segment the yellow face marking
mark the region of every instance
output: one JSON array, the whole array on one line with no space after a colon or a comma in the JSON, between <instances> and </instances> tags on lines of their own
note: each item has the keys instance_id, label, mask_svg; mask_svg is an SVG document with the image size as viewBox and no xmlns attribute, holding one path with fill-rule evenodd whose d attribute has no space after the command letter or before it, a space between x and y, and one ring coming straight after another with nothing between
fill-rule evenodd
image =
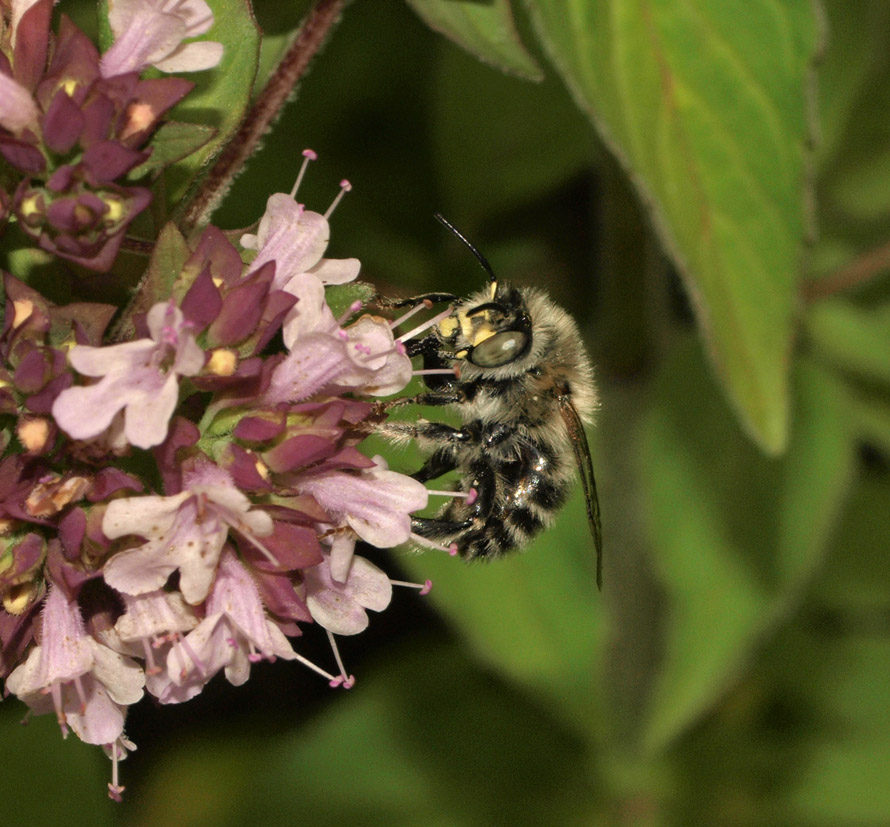
<instances>
[{"instance_id":1,"label":"yellow face marking","mask_svg":"<svg viewBox=\"0 0 890 827\"><path fill-rule=\"evenodd\" d=\"M441 335L446 338L451 338L455 333L458 327L458 320L453 317L448 317L438 324Z\"/></svg>"},{"instance_id":2,"label":"yellow face marking","mask_svg":"<svg viewBox=\"0 0 890 827\"><path fill-rule=\"evenodd\" d=\"M497 332L492 325L489 313L487 312L476 314L471 317L464 313L459 313L459 318L461 327L461 331L465 339L471 343L473 347L477 346L482 342L492 336Z\"/></svg>"}]
</instances>

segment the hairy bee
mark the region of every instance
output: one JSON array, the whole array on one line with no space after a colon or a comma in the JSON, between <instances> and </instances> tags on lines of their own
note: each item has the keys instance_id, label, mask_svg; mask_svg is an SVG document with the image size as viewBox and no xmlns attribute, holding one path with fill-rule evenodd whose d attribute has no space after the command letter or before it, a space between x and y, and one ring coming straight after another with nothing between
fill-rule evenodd
<instances>
[{"instance_id":1,"label":"hairy bee","mask_svg":"<svg viewBox=\"0 0 890 827\"><path fill-rule=\"evenodd\" d=\"M492 558L524 545L550 523L566 499L576 470L580 473L597 559L597 585L601 585L602 563L600 515L592 461L583 425L591 422L597 403L591 365L574 319L541 291L532 287L514 287L497 279L487 261L457 229L439 215L435 216L466 244L489 274L489 286L461 301L446 293L418 298L455 302L452 310L426 337L410 344L409 355L423 355L425 369L455 367L455 372L424 376L429 391L412 400L421 404L456 406L463 423L459 428L423 420L408 426L411 436L431 453L422 468L412 476L424 483L456 469L465 487L475 489L476 499L454 499L436 518L413 518L413 531L422 536L444 544L454 543L463 558Z\"/></svg>"}]
</instances>

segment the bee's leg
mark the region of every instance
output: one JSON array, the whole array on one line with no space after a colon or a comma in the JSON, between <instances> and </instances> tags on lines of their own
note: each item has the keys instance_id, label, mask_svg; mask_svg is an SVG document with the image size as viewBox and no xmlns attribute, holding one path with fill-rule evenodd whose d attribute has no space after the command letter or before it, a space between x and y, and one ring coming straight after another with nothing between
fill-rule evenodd
<instances>
[{"instance_id":1,"label":"bee's leg","mask_svg":"<svg viewBox=\"0 0 890 827\"><path fill-rule=\"evenodd\" d=\"M448 541L471 529L473 524L471 518L460 522L436 518L412 517L411 522L411 528L413 532L423 537L433 540Z\"/></svg>"},{"instance_id":2,"label":"bee's leg","mask_svg":"<svg viewBox=\"0 0 890 827\"><path fill-rule=\"evenodd\" d=\"M374 300L374 304L382 308L401 308L419 304L426 301L436 304L441 303L458 301L458 297L454 294L441 292L433 292L402 299L392 299L384 297L378 297Z\"/></svg>"},{"instance_id":3,"label":"bee's leg","mask_svg":"<svg viewBox=\"0 0 890 827\"><path fill-rule=\"evenodd\" d=\"M406 354L410 357L421 355L424 357L424 363L425 367L447 367L448 365L442 357L440 352L442 346L438 336L432 333L417 339L410 339L404 343Z\"/></svg>"},{"instance_id":4,"label":"bee's leg","mask_svg":"<svg viewBox=\"0 0 890 827\"><path fill-rule=\"evenodd\" d=\"M421 419L415 422L399 421L386 421L375 424L373 432L397 441L414 439L430 447L429 443L433 443L432 447L442 450L452 449L460 445L469 444L479 439L478 428L468 426L457 428L441 423Z\"/></svg>"},{"instance_id":5,"label":"bee's leg","mask_svg":"<svg viewBox=\"0 0 890 827\"><path fill-rule=\"evenodd\" d=\"M419 470L410 475L414 479L420 482L424 483L437 478L455 469L458 455L454 447L451 446L438 450L430 456Z\"/></svg>"},{"instance_id":6,"label":"bee's leg","mask_svg":"<svg viewBox=\"0 0 890 827\"><path fill-rule=\"evenodd\" d=\"M492 510L495 490L495 475L493 469L480 462L474 470L473 487L476 491L477 495L466 518L462 520L443 518L425 518L413 517L411 523L412 531L421 536L433 540L445 542L454 542L462 556L466 556L469 547L482 536L483 527Z\"/></svg>"}]
</instances>

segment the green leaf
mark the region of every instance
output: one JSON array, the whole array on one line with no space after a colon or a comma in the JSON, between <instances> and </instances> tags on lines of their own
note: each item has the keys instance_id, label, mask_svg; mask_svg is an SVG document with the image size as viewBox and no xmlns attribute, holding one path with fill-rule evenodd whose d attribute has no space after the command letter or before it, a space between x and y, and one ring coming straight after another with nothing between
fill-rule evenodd
<instances>
[{"instance_id":1,"label":"green leaf","mask_svg":"<svg viewBox=\"0 0 890 827\"><path fill-rule=\"evenodd\" d=\"M821 699L820 719L824 722L809 743L809 759L796 775L791 801L795 813L790 822L816 824L886 824L890 818L890 718L887 714L886 684L890 668L890 641L857 636L838 642L821 640L824 660L834 668L823 669L818 685L809 687L811 693ZM884 606L889 595L884 591Z\"/></svg>"},{"instance_id":2,"label":"green leaf","mask_svg":"<svg viewBox=\"0 0 890 827\"><path fill-rule=\"evenodd\" d=\"M6 762L0 778L0 795L31 824L90 824L98 827L114 824L113 807L108 805L106 784L110 779L110 763L99 747L86 744L73 737L63 740L55 715L43 715L29 719L27 726L21 725L28 709L16 699L6 701L0 722L3 744L17 760Z\"/></svg>"},{"instance_id":3,"label":"green leaf","mask_svg":"<svg viewBox=\"0 0 890 827\"><path fill-rule=\"evenodd\" d=\"M126 309L125 313L115 334L116 339L130 338L134 333L132 322L134 315L147 312L156 302L168 300L173 294L173 287L190 253L188 246L175 224L169 222L162 228L154 247L149 264L139 288L137 302Z\"/></svg>"},{"instance_id":4,"label":"green leaf","mask_svg":"<svg viewBox=\"0 0 890 827\"><path fill-rule=\"evenodd\" d=\"M810 307L806 319L806 328L816 351L832 364L864 379L879 383L890 389L890 304L872 307L859 306L844 299L820 302Z\"/></svg>"},{"instance_id":5,"label":"green leaf","mask_svg":"<svg viewBox=\"0 0 890 827\"><path fill-rule=\"evenodd\" d=\"M130 180L137 180L148 174L159 170L187 157L209 142L213 137L216 131L211 127L200 124L169 122L162 125L151 139L150 146L152 151L150 157L127 175Z\"/></svg>"},{"instance_id":6,"label":"green leaf","mask_svg":"<svg viewBox=\"0 0 890 827\"><path fill-rule=\"evenodd\" d=\"M215 136L190 156L176 165L169 173L167 195L170 209L179 204L196 175L213 159L232 136L239 125L248 106L259 59L260 35L248 0L213 0L214 25L202 39L220 42L224 45L224 53L220 64L213 70L194 73L189 77L196 85L183 102L173 109L171 115L178 121L197 123L216 131Z\"/></svg>"},{"instance_id":7,"label":"green leaf","mask_svg":"<svg viewBox=\"0 0 890 827\"><path fill-rule=\"evenodd\" d=\"M184 809L177 812L178 823L196 824L293 822L321 825L364 824L585 824L592 804L591 783L586 776L585 744L561 728L549 711L470 664L456 646L425 638L409 650L402 648L380 664L376 675L364 672L350 692L337 692L323 713L299 730L282 721L275 736L196 740L158 762L156 774L136 805L144 805L135 821L145 824L168 823L169 800L181 801ZM257 784L257 767L262 766L262 782Z\"/></svg>"},{"instance_id":8,"label":"green leaf","mask_svg":"<svg viewBox=\"0 0 890 827\"><path fill-rule=\"evenodd\" d=\"M756 642L796 601L822 559L852 473L852 451L840 394L832 376L813 364L801 363L795 371L795 425L785 460L767 460L740 436L722 400L717 396L697 350L686 345L667 362L658 381L655 406L647 420L642 468L647 487L649 532L667 598L667 626L664 658L652 702L646 741L649 750L661 750L721 697L743 668Z\"/></svg>"},{"instance_id":9,"label":"green leaf","mask_svg":"<svg viewBox=\"0 0 890 827\"><path fill-rule=\"evenodd\" d=\"M541 80L543 76L540 68L522 44L514 23L509 0L493 0L483 3L472 0L408 0L408 3L431 28L449 38L481 60L509 73L533 80Z\"/></svg>"},{"instance_id":10,"label":"green leaf","mask_svg":"<svg viewBox=\"0 0 890 827\"><path fill-rule=\"evenodd\" d=\"M819 236L808 258L809 269L817 277L828 276L872 248L882 248L890 231L890 156L887 151L886 114L890 99L890 7L883 3L848 3L843 0L828 0L824 3L829 33L824 57L819 66L818 101L820 140L818 145L816 202L818 206Z\"/></svg>"},{"instance_id":11,"label":"green leaf","mask_svg":"<svg viewBox=\"0 0 890 827\"><path fill-rule=\"evenodd\" d=\"M534 22L554 62L577 101L629 173L689 291L712 358L725 389L748 432L770 453L779 453L786 445L789 397L787 369L805 218L808 67L817 45L817 29L810 1L678 5L670 0L600 3L575 0L560 4L527 0Z\"/></svg>"},{"instance_id":12,"label":"green leaf","mask_svg":"<svg viewBox=\"0 0 890 827\"><path fill-rule=\"evenodd\" d=\"M603 641L603 603L595 588L594 555L580 490L576 492L554 525L526 548L489 563L468 564L435 551L399 560L416 580L432 579L433 588L429 598L458 630L477 657L503 675L553 703L554 713L567 723L585 733L604 727L603 715L596 712L600 702L595 678Z\"/></svg>"},{"instance_id":13,"label":"green leaf","mask_svg":"<svg viewBox=\"0 0 890 827\"><path fill-rule=\"evenodd\" d=\"M845 513L825 569L816 586L813 599L818 605L841 609L873 609L878 613L876 617L883 626L881 618L890 598L890 567L886 566L887 552L890 547L890 479L877 475L865 478L856 488Z\"/></svg>"},{"instance_id":14,"label":"green leaf","mask_svg":"<svg viewBox=\"0 0 890 827\"><path fill-rule=\"evenodd\" d=\"M365 282L358 281L345 284L326 286L325 299L335 318L341 317L354 302L359 301L365 304L372 300L377 294L376 288L372 285Z\"/></svg>"},{"instance_id":15,"label":"green leaf","mask_svg":"<svg viewBox=\"0 0 890 827\"><path fill-rule=\"evenodd\" d=\"M441 209L459 209L460 227L478 225L533 202L536 206L556 188L587 175L598 154L587 123L552 72L539 84L530 84L492 72L480 77L479 67L456 50L446 50L437 57L432 132L437 178L447 183L443 193L448 199ZM493 165L494 158L510 160ZM540 222L541 216L536 212L532 221Z\"/></svg>"}]
</instances>

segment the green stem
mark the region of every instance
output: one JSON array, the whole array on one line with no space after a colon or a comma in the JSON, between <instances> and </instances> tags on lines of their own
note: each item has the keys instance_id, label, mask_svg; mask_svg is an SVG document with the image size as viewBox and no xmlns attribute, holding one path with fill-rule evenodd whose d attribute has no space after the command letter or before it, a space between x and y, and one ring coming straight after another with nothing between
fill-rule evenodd
<instances>
[{"instance_id":1,"label":"green stem","mask_svg":"<svg viewBox=\"0 0 890 827\"><path fill-rule=\"evenodd\" d=\"M890 270L890 243L886 243L861 255L845 266L838 269L826 277L807 280L801 286L804 301L810 302L829 297L838 293L844 292L866 283Z\"/></svg>"}]
</instances>

